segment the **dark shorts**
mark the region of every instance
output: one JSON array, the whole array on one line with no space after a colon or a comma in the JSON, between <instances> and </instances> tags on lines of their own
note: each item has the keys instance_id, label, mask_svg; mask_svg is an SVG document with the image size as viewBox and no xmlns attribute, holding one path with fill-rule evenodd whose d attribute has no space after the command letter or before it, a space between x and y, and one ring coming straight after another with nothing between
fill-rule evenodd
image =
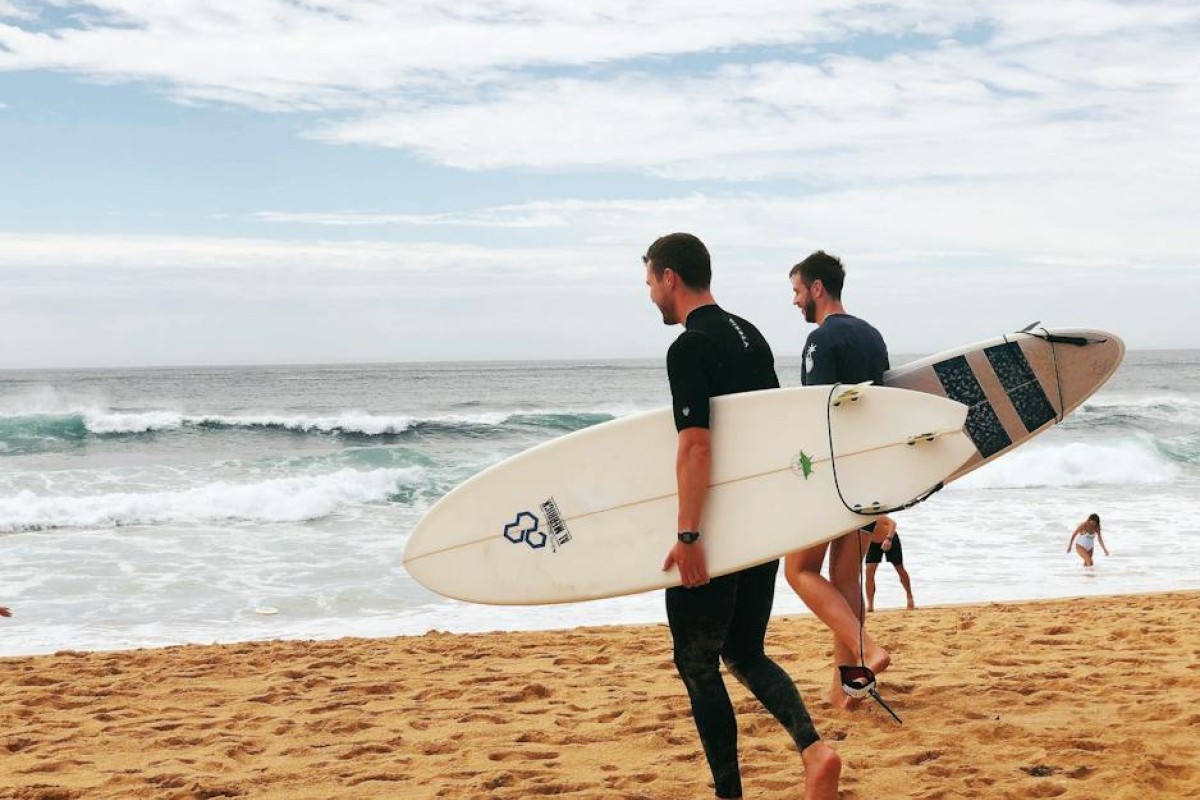
<instances>
[{"instance_id":1,"label":"dark shorts","mask_svg":"<svg viewBox=\"0 0 1200 800\"><path fill-rule=\"evenodd\" d=\"M901 542L898 534L893 534L890 550L884 551L879 543L871 543L868 549L866 557L866 563L871 564L879 564L886 557L887 562L897 566L903 565L903 558Z\"/></svg>"}]
</instances>

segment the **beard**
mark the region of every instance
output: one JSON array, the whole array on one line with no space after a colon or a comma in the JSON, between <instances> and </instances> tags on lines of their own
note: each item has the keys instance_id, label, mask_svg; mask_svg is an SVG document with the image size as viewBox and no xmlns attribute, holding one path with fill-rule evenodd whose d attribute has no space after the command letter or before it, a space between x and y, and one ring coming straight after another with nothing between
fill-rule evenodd
<instances>
[{"instance_id":1,"label":"beard","mask_svg":"<svg viewBox=\"0 0 1200 800\"><path fill-rule=\"evenodd\" d=\"M815 301L810 299L802 308L802 311L806 322L814 323L817 317L817 311Z\"/></svg>"},{"instance_id":2,"label":"beard","mask_svg":"<svg viewBox=\"0 0 1200 800\"><path fill-rule=\"evenodd\" d=\"M678 324L678 322L672 310L656 303L656 305L662 317L663 324L667 326L672 326Z\"/></svg>"}]
</instances>

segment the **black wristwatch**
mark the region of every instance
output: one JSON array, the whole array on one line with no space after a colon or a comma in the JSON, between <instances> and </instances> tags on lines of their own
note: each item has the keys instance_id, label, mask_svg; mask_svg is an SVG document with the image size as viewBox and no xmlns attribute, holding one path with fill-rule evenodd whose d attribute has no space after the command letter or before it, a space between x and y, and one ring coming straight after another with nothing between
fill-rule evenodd
<instances>
[{"instance_id":1,"label":"black wristwatch","mask_svg":"<svg viewBox=\"0 0 1200 800\"><path fill-rule=\"evenodd\" d=\"M681 531L676 535L679 541L686 544L691 544L697 541L700 537L700 533L697 531Z\"/></svg>"}]
</instances>

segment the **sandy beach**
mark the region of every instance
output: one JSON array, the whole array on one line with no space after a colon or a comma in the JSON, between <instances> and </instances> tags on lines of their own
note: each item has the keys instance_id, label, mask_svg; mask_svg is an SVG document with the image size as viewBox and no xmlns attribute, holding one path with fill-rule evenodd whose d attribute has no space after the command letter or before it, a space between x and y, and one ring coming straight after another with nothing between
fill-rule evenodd
<instances>
[{"instance_id":1,"label":"sandy beach","mask_svg":"<svg viewBox=\"0 0 1200 800\"><path fill-rule=\"evenodd\" d=\"M545 632L255 643L0 659L0 797L27 800L79 798L522 798L535 797L679 799L711 797L708 777L663 626L628 626ZM881 612L871 616L872 629L896 659L879 686L905 723L898 726L873 702L854 712L832 710L821 696L828 680L829 636L810 616L776 619L768 649L792 673L823 735L844 756L843 798L1193 798L1200 792L1200 593L1175 593ZM739 716L746 797L795 798L802 780L801 763L784 733L741 686L729 680Z\"/></svg>"}]
</instances>

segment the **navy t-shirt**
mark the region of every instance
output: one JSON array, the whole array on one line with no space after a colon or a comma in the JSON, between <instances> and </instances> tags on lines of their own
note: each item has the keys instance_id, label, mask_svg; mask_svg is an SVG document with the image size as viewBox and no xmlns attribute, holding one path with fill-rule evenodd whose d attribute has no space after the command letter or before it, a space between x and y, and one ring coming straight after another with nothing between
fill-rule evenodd
<instances>
[{"instance_id":1,"label":"navy t-shirt","mask_svg":"<svg viewBox=\"0 0 1200 800\"><path fill-rule=\"evenodd\" d=\"M687 316L684 331L669 348L667 356L667 370L671 389L676 430L692 427L708 428L710 424L709 399L721 395L779 387L772 353L768 344L757 328L744 319L728 313L715 304L698 307Z\"/></svg>"},{"instance_id":2,"label":"navy t-shirt","mask_svg":"<svg viewBox=\"0 0 1200 800\"><path fill-rule=\"evenodd\" d=\"M822 324L810 333L804 347L802 369L802 384L806 386L840 383L853 384L870 381L881 384L885 372L890 368L886 344L881 335L873 326L861 319L847 314L834 314L826 317Z\"/></svg>"}]
</instances>

